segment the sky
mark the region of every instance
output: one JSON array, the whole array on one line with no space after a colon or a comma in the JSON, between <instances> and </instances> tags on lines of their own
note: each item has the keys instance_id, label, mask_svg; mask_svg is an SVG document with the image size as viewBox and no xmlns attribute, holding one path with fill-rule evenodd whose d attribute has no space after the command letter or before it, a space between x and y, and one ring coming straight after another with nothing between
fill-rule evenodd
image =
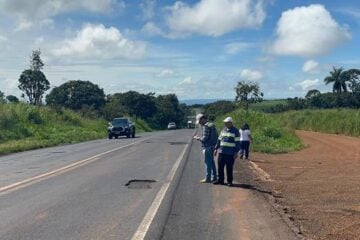
<instances>
[{"instance_id":1,"label":"sky","mask_svg":"<svg viewBox=\"0 0 360 240\"><path fill-rule=\"evenodd\" d=\"M360 68L360 2L356 0L195 0L184 1L150 0L0 0L0 89L7 95L21 96L18 86L18 78L23 70L29 68L29 58L33 49L40 49L45 66L43 70L53 88L69 80L88 80L97 84L108 94L133 90L143 93L154 92L158 94L176 93L180 99L234 99L235 95L234 89L238 81L252 81L258 83L266 99L294 97L303 97L308 90L316 88L323 92L331 91L332 87L325 85L323 81L333 66L347 68Z\"/></svg>"}]
</instances>

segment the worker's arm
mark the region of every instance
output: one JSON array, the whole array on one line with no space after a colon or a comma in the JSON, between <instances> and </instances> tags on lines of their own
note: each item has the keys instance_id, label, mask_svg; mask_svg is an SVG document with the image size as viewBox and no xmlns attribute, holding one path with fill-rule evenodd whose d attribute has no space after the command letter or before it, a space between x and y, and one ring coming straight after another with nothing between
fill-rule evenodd
<instances>
[{"instance_id":1,"label":"worker's arm","mask_svg":"<svg viewBox=\"0 0 360 240\"><path fill-rule=\"evenodd\" d=\"M221 141L222 139L222 132L221 132L217 141L216 145L215 146L214 154L216 157L219 148L220 148Z\"/></svg>"},{"instance_id":2,"label":"worker's arm","mask_svg":"<svg viewBox=\"0 0 360 240\"><path fill-rule=\"evenodd\" d=\"M238 155L238 153L240 150L240 135L239 131L236 131L235 134L235 142L236 146L234 157L236 159Z\"/></svg>"}]
</instances>

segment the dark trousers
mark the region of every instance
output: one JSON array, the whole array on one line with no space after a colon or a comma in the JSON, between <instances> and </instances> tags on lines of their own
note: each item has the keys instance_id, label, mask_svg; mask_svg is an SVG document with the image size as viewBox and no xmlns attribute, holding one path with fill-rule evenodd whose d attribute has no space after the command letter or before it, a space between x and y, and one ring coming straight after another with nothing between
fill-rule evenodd
<instances>
[{"instance_id":1,"label":"dark trousers","mask_svg":"<svg viewBox=\"0 0 360 240\"><path fill-rule=\"evenodd\" d=\"M249 157L249 151L250 145L250 141L241 141L240 144L240 156L242 159L245 153L245 158L248 159Z\"/></svg>"},{"instance_id":2,"label":"dark trousers","mask_svg":"<svg viewBox=\"0 0 360 240\"><path fill-rule=\"evenodd\" d=\"M227 177L227 181L228 183L232 183L233 181L233 167L235 159L234 160L234 155L230 155L222 154L220 153L218 157L218 178L219 182L224 182L224 167L226 166Z\"/></svg>"}]
</instances>

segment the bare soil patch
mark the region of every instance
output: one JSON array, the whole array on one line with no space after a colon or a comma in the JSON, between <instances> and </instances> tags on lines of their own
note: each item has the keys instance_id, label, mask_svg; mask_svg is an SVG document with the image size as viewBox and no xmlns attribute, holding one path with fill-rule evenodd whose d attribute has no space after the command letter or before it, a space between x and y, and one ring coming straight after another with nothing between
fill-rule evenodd
<instances>
[{"instance_id":1,"label":"bare soil patch","mask_svg":"<svg viewBox=\"0 0 360 240\"><path fill-rule=\"evenodd\" d=\"M284 206L284 210L292 216L294 222L301 230L304 235L313 239L342 240L353 239L360 239L360 138L304 131L298 131L297 133L307 147L303 150L298 152L286 154L274 155L255 153L252 156L252 161L268 174L267 178L259 177L260 181L274 192L282 196L277 198L277 202Z\"/></svg>"}]
</instances>

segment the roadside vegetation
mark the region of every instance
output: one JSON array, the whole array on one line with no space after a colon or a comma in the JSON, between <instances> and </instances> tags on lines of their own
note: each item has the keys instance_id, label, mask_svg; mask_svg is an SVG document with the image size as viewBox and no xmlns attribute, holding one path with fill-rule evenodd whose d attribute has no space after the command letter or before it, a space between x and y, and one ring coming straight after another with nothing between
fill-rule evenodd
<instances>
[{"instance_id":1,"label":"roadside vegetation","mask_svg":"<svg viewBox=\"0 0 360 240\"><path fill-rule=\"evenodd\" d=\"M67 109L57 110L44 106L40 107L21 103L16 104L0 104L0 154L3 154L53 146L61 144L68 144L97 139L106 137L107 120L102 119L92 119L86 118L75 112ZM141 119L136 120L136 132L152 131L148 124Z\"/></svg>"},{"instance_id":2,"label":"roadside vegetation","mask_svg":"<svg viewBox=\"0 0 360 240\"><path fill-rule=\"evenodd\" d=\"M299 150L303 148L301 141L295 134L295 130L305 130L337 134L360 137L360 70L356 69L347 70L334 67L330 74L324 79L324 83L333 85L333 92L322 93L316 89L309 90L304 98L291 98L279 100L262 100L263 95L256 83L248 82L239 82L236 88L236 97L235 102L227 101L223 101L205 105L204 110L211 120L215 119L219 130L223 127L222 119L227 115L233 117L236 126L241 127L245 122L249 124L252 130L254 139L252 146L253 151L269 153L284 153Z\"/></svg>"},{"instance_id":3,"label":"roadside vegetation","mask_svg":"<svg viewBox=\"0 0 360 240\"><path fill-rule=\"evenodd\" d=\"M45 66L40 56L41 50L34 50L31 56L29 68L24 70L19 77L18 86L22 93L20 98L0 92L0 154L15 152L64 144L73 143L107 137L107 122L117 117L130 117L135 123L137 132L141 132L165 129L169 122L174 122L179 126L185 126L190 109L186 105L180 104L176 94L156 95L152 93L145 94L134 91L110 94L106 95L103 89L90 81L72 80L66 82L59 86L53 88L48 92L51 83L42 71Z\"/></svg>"},{"instance_id":4,"label":"roadside vegetation","mask_svg":"<svg viewBox=\"0 0 360 240\"><path fill-rule=\"evenodd\" d=\"M175 94L157 95L153 92L147 93L140 93L135 91L107 94L97 85L89 81L71 80L49 90L51 84L42 71L45 65L40 57L40 50L34 50L31 56L29 68L24 70L19 77L19 88L22 92L21 98L0 92L0 154L76 142L105 137L107 122L116 117L130 117L136 124L137 132L165 129L169 122L175 122L178 127L186 126L188 116L192 115L192 108L180 103ZM230 115L235 119L238 128L246 121L253 129L254 142L251 147L256 151L270 153L279 153L295 151L303 147L301 142L295 133L295 129L300 129L356 136L360 136L359 123L360 93L360 70L356 69L347 70L334 67L328 76L324 78L324 83L333 85L333 92L322 93L316 89L310 90L304 98L292 98L268 101L263 99L264 95L258 83L241 81L237 83L235 90L236 96L235 101L220 101L202 106L205 112L221 129L223 116Z\"/></svg>"},{"instance_id":5,"label":"roadside vegetation","mask_svg":"<svg viewBox=\"0 0 360 240\"><path fill-rule=\"evenodd\" d=\"M304 130L336 134L339 134L351 136L360 137L360 109L321 109L315 110L311 109L299 111L291 111L274 115L272 116L279 122L284 126L291 129Z\"/></svg>"},{"instance_id":6,"label":"roadside vegetation","mask_svg":"<svg viewBox=\"0 0 360 240\"><path fill-rule=\"evenodd\" d=\"M290 128L286 128L282 126L281 122L276 118L268 114L256 111L248 111L240 109L222 116L216 119L216 124L219 131L225 126L222 121L226 116L230 116L234 119L234 123L236 127L240 128L244 123L248 123L250 126L254 140L251 146L252 150L257 152L270 153L285 153L299 150L303 148L303 145L301 141L296 135L294 130Z\"/></svg>"},{"instance_id":7,"label":"roadside vegetation","mask_svg":"<svg viewBox=\"0 0 360 240\"><path fill-rule=\"evenodd\" d=\"M73 143L106 137L106 120L94 120L83 118L79 114L69 110L56 111L48 107L41 107L19 103L17 104L0 104L0 154L2 154L40 148L69 143Z\"/></svg>"},{"instance_id":8,"label":"roadside vegetation","mask_svg":"<svg viewBox=\"0 0 360 240\"><path fill-rule=\"evenodd\" d=\"M273 100L264 100L260 102L254 103L249 105L249 109L251 110L258 111L267 112L271 112L271 108L272 108L278 105L287 105L288 103L286 99L277 99Z\"/></svg>"}]
</instances>

